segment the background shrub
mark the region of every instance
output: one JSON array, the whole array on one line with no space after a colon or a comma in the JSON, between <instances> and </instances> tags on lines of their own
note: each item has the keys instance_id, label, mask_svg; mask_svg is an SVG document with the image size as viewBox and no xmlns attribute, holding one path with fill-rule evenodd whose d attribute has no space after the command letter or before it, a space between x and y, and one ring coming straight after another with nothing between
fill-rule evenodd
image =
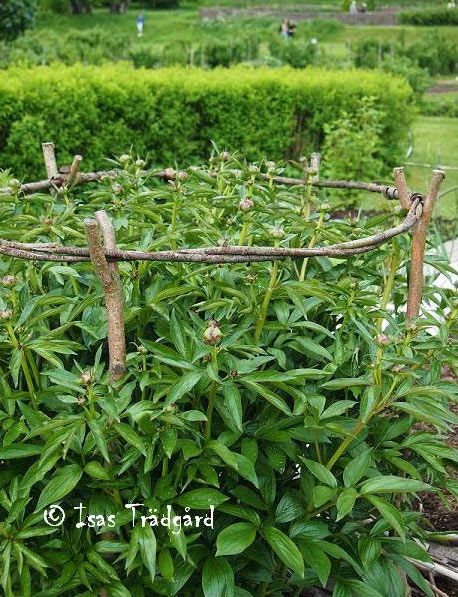
<instances>
[{"instance_id":1,"label":"background shrub","mask_svg":"<svg viewBox=\"0 0 458 597\"><path fill-rule=\"evenodd\" d=\"M70 161L75 152L85 155L85 168L102 167L100 156L124 152L131 144L141 154L149 153L155 163L169 166L176 161L187 166L209 154L211 139L220 146L242 151L252 160L264 155L274 159L298 156L306 149L318 148L324 139L326 123L335 120L343 109L350 115L357 109L359 98L374 97L374 108L381 112L380 127L381 143L378 157L388 166L398 160L412 115L411 105L412 91L406 83L388 74L366 72L278 69L237 68L211 71L172 69L150 71L133 69L124 65L102 67L42 67L28 70L12 69L0 76L0 164L11 168L20 176L37 177L43 174L40 140L52 139L59 149L61 160ZM45 137L32 141L27 134L22 140L17 132L25 126L28 131L36 122Z\"/></svg>"},{"instance_id":2,"label":"background shrub","mask_svg":"<svg viewBox=\"0 0 458 597\"><path fill-rule=\"evenodd\" d=\"M34 20L37 4L37 0L2 0L0 4L0 40L12 41L27 29L32 26Z\"/></svg>"},{"instance_id":3,"label":"background shrub","mask_svg":"<svg viewBox=\"0 0 458 597\"><path fill-rule=\"evenodd\" d=\"M445 7L439 7L435 8L431 8L422 10L417 10L402 12L398 17L400 23L405 24L424 26L430 26L447 25L451 26L458 25L458 9L449 9Z\"/></svg>"}]
</instances>

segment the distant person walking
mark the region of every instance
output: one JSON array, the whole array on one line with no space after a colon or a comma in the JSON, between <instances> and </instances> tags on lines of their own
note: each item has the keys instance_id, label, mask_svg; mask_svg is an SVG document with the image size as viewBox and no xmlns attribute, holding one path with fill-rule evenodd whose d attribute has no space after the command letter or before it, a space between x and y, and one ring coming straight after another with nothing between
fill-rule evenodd
<instances>
[{"instance_id":1,"label":"distant person walking","mask_svg":"<svg viewBox=\"0 0 458 597\"><path fill-rule=\"evenodd\" d=\"M293 37L296 31L296 25L290 20L286 18L282 21L282 22L280 26L279 31L282 37L286 39Z\"/></svg>"},{"instance_id":2,"label":"distant person walking","mask_svg":"<svg viewBox=\"0 0 458 597\"><path fill-rule=\"evenodd\" d=\"M140 14L137 19L137 25L138 37L139 37L143 36L144 26L144 15L142 14Z\"/></svg>"},{"instance_id":3,"label":"distant person walking","mask_svg":"<svg viewBox=\"0 0 458 597\"><path fill-rule=\"evenodd\" d=\"M286 39L290 36L289 31L289 23L288 19L284 18L280 26L280 33L282 37Z\"/></svg>"}]
</instances>

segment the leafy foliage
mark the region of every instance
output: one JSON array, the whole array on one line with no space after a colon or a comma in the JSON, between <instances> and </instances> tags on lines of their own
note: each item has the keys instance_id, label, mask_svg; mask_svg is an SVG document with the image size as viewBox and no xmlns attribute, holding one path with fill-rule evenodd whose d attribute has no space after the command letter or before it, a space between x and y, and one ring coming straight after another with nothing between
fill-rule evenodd
<instances>
[{"instance_id":1,"label":"leafy foliage","mask_svg":"<svg viewBox=\"0 0 458 597\"><path fill-rule=\"evenodd\" d=\"M0 4L0 37L2 40L11 41L18 37L33 24L36 8L36 0L3 0Z\"/></svg>"},{"instance_id":2,"label":"leafy foliage","mask_svg":"<svg viewBox=\"0 0 458 597\"><path fill-rule=\"evenodd\" d=\"M440 378L443 365L457 366L458 303L453 292L426 286L426 296L436 307L406 330L402 308L407 297L403 264L408 257L409 238L400 237L372 252L343 260L320 258L291 262L218 265L138 262L121 264L128 352L126 377L110 387L106 369L106 326L101 291L90 263L68 264L1 259L1 278L0 515L1 584L5 595L57 595L66 597L107 592L112 596L173 595L223 595L288 594L333 580L335 595L404 595L403 572L428 596L432 592L408 559L429 558L415 539L423 538L422 516L415 507L419 491L458 492L448 470L458 453L444 442L450 425L457 422L447 404L456 398L456 386ZM275 164L248 165L223 152L212 158L209 172L192 171L166 185L142 174L143 162L126 159L117 179L58 195L10 196L1 201L1 238L84 244L82 220L100 208L107 209L116 229L119 246L155 250L229 243L299 246L337 242L369 234L400 219L395 210L361 221L334 220L311 187L287 189L257 176L259 168L282 172ZM139 503L163 513L168 504L176 515L187 509L203 514L214 504L214 529L133 525L125 503ZM60 503L68 515L63 527L50 527L43 523L43 507ZM82 515L102 514L105 520L96 525L76 528L79 502L87 508ZM254 203L251 210L238 209L246 197ZM447 265L436 259L434 267L447 272ZM108 526L108 516L115 516L115 526ZM385 309L390 294L394 309Z\"/></svg>"},{"instance_id":3,"label":"leafy foliage","mask_svg":"<svg viewBox=\"0 0 458 597\"><path fill-rule=\"evenodd\" d=\"M120 154L126 150L127 139L132 139L135 151L142 155L149 153L153 162L168 166L176 160L186 166L207 158L211 150L209 139L229 149L242 151L251 159L259 159L265 154L277 159L300 156L304 148L317 149L324 139L324 125L343 110L352 115L360 97L374 97L374 106L380 113L380 151L385 165L395 164L402 150L412 116L410 88L401 80L386 74L327 71L318 69L291 69L245 68L217 69L211 72L176 68L151 71L135 70L124 65L64 68L60 65L27 70L11 69L0 75L0 162L18 175L26 171L30 177L37 178L43 175L41 151L37 138L51 138L61 150L60 161L68 164L76 152L85 155L85 169L103 166L98 156Z\"/></svg>"},{"instance_id":4,"label":"leafy foliage","mask_svg":"<svg viewBox=\"0 0 458 597\"><path fill-rule=\"evenodd\" d=\"M445 6L438 7L434 7L421 10L416 9L416 10L402 12L399 16L399 22L403 24L426 26L438 26L447 25L451 26L458 25L458 10L454 9L449 9Z\"/></svg>"}]
</instances>

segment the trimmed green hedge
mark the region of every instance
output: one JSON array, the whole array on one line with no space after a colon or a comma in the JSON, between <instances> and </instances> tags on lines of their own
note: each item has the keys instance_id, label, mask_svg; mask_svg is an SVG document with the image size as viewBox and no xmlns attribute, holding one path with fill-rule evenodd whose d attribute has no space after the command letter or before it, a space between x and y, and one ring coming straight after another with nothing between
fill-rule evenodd
<instances>
[{"instance_id":1,"label":"trimmed green hedge","mask_svg":"<svg viewBox=\"0 0 458 597\"><path fill-rule=\"evenodd\" d=\"M424 26L453 26L458 25L458 9L449 9L445 7L438 7L422 10L414 10L406 12L402 12L399 16L399 23L406 24Z\"/></svg>"},{"instance_id":2,"label":"trimmed green hedge","mask_svg":"<svg viewBox=\"0 0 458 597\"><path fill-rule=\"evenodd\" d=\"M323 139L324 125L336 119L344 111L350 114L356 110L357 100L363 97L375 97L375 108L381 112L381 159L389 166L398 160L412 115L411 103L412 91L404 81L387 74L359 71L334 72L317 69L254 69L239 67L208 72L197 69L138 70L122 64L102 67L41 67L30 69L15 68L0 74L0 166L28 179L44 175L40 144L44 140L54 140L59 151L59 163L68 163L76 152L84 155L84 169L105 166L101 156L121 154L130 148L142 155L149 154L151 161L161 165L186 165L200 161L210 153L212 139L221 148L242 151L251 161L266 156L273 160L300 155L303 151L318 147Z\"/></svg>"}]
</instances>

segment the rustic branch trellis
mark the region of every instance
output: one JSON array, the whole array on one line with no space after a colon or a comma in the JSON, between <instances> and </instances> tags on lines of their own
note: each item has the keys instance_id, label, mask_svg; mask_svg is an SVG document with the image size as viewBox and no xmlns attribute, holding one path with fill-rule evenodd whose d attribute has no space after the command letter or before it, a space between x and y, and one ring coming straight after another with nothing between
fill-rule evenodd
<instances>
[{"instance_id":1,"label":"rustic branch trellis","mask_svg":"<svg viewBox=\"0 0 458 597\"><path fill-rule=\"evenodd\" d=\"M425 195L409 191L403 167L394 168L395 186L353 181L320 180L317 173L308 180L258 173L259 177L285 186L302 186L310 184L314 187L365 191L382 194L388 199L398 199L407 214L400 224L383 232L360 239L322 247L300 248L229 246L149 252L117 249L114 230L106 213L102 210L95 213L95 219L84 220L89 248L57 245L53 243L24 243L0 239L0 254L16 258L42 261L75 262L91 261L101 282L105 297L107 312L110 367L110 379L115 381L124 375L126 354L124 332L122 289L116 262L137 260L208 263L242 263L324 256L346 258L373 250L398 235L412 230L411 257L406 323L419 316L424 280L424 259L427 229L430 222L441 184L445 176L443 170L433 170L431 182ZM42 147L48 179L36 182L21 184L16 190L10 187L0 188L0 194L28 194L48 190L53 193L77 184L99 181L105 178L115 178L119 174L116 170L79 173L82 156L76 155L70 168L63 168L58 172L52 143L44 143ZM178 177L186 177L188 173L168 169L147 173L164 180L174 180ZM317 171L317 157L312 157Z\"/></svg>"}]
</instances>

